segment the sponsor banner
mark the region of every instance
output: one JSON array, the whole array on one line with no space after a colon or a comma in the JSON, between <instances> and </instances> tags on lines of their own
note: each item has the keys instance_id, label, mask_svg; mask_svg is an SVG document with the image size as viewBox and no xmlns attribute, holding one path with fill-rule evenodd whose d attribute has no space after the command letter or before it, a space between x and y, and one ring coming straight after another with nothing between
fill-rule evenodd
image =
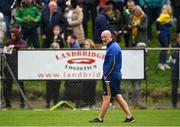
<instances>
[{"instance_id":1,"label":"sponsor banner","mask_svg":"<svg viewBox=\"0 0 180 127\"><path fill-rule=\"evenodd\" d=\"M19 50L18 53L18 79L21 80L54 80L61 79L59 80L80 79L101 79L102 77L102 69L103 63L105 56L105 50L79 50L75 49L77 50ZM128 64L128 67L123 68L123 73L122 75L124 79L130 79L128 78L137 79L144 79L144 50L127 50L129 51L123 50L122 56L124 61L123 63L126 67L126 63L133 63L130 65ZM133 60L137 60L138 64ZM137 71L141 71L139 75ZM132 74L128 74L128 73L132 73ZM129 71L126 70L128 69ZM135 70L136 72L133 71Z\"/></svg>"}]
</instances>

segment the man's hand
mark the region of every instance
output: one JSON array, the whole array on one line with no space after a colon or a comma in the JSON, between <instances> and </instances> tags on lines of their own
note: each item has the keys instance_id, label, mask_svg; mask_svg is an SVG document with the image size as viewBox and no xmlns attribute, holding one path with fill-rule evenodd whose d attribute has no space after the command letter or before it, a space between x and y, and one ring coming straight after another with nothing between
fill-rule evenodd
<instances>
[{"instance_id":1,"label":"man's hand","mask_svg":"<svg viewBox=\"0 0 180 127\"><path fill-rule=\"evenodd\" d=\"M31 21L32 23L36 23L37 21L33 18Z\"/></svg>"},{"instance_id":2,"label":"man's hand","mask_svg":"<svg viewBox=\"0 0 180 127\"><path fill-rule=\"evenodd\" d=\"M8 48L13 49L15 46L16 45L9 45Z\"/></svg>"},{"instance_id":3,"label":"man's hand","mask_svg":"<svg viewBox=\"0 0 180 127\"><path fill-rule=\"evenodd\" d=\"M29 19L26 17L24 17L23 20L23 22L28 23L29 23Z\"/></svg>"},{"instance_id":4,"label":"man's hand","mask_svg":"<svg viewBox=\"0 0 180 127\"><path fill-rule=\"evenodd\" d=\"M46 35L42 35L42 39L47 39Z\"/></svg>"},{"instance_id":5,"label":"man's hand","mask_svg":"<svg viewBox=\"0 0 180 127\"><path fill-rule=\"evenodd\" d=\"M103 78L106 82L106 78L103 74Z\"/></svg>"}]
</instances>

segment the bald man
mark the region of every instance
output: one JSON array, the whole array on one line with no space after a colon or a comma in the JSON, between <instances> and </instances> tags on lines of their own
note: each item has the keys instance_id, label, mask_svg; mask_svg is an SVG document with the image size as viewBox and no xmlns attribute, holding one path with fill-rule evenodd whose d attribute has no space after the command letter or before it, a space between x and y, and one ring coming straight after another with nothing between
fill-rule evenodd
<instances>
[{"instance_id":1,"label":"bald man","mask_svg":"<svg viewBox=\"0 0 180 127\"><path fill-rule=\"evenodd\" d=\"M57 11L58 6L56 2L54 1L50 1L48 5L50 12L53 13Z\"/></svg>"},{"instance_id":2,"label":"bald man","mask_svg":"<svg viewBox=\"0 0 180 127\"><path fill-rule=\"evenodd\" d=\"M135 120L131 114L127 103L124 99L121 94L120 83L121 85L121 76L122 78L121 72L122 60L121 49L117 42L115 41L113 41L111 32L108 30L106 30L101 33L101 38L104 44L107 45L106 53L105 58L103 65L103 101L100 112L98 118L92 119L94 120L88 121L94 123L103 122L104 117L108 109L110 104L110 100L111 96L115 98L121 108L122 108L126 115L124 122L134 122Z\"/></svg>"},{"instance_id":3,"label":"bald man","mask_svg":"<svg viewBox=\"0 0 180 127\"><path fill-rule=\"evenodd\" d=\"M61 11L59 11L57 4L55 1L50 1L48 5L48 8L47 8L42 11L41 22L40 24L41 28L41 34L43 39L43 43L42 47L45 48L49 48L52 42L51 41L52 37L53 39L52 31L55 25L56 26L60 26L62 30L65 30L65 29L68 24L67 20L66 19ZM65 31L61 31L63 32Z\"/></svg>"}]
</instances>

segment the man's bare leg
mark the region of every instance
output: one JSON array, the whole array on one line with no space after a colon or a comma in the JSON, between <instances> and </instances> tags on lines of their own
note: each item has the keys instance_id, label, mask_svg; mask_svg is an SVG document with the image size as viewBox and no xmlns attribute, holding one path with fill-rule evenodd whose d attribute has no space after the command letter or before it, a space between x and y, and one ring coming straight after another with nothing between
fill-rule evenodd
<instances>
[{"instance_id":1,"label":"man's bare leg","mask_svg":"<svg viewBox=\"0 0 180 127\"><path fill-rule=\"evenodd\" d=\"M125 113L127 118L132 117L132 114L131 113L128 105L124 98L123 99L122 95L118 94L117 96L116 94L116 100L122 109Z\"/></svg>"},{"instance_id":2,"label":"man's bare leg","mask_svg":"<svg viewBox=\"0 0 180 127\"><path fill-rule=\"evenodd\" d=\"M103 120L104 117L108 109L110 104L110 100L111 96L103 96L103 102L101 108L101 112L100 110L99 117L98 118L102 120Z\"/></svg>"}]
</instances>

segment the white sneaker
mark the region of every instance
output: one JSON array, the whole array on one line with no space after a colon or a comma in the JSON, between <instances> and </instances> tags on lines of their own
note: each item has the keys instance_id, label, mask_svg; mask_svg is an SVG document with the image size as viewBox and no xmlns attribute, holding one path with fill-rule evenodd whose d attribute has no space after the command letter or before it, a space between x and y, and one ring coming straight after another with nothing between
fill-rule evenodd
<instances>
[{"instance_id":1,"label":"white sneaker","mask_svg":"<svg viewBox=\"0 0 180 127\"><path fill-rule=\"evenodd\" d=\"M164 71L165 69L164 65L160 63L159 62L158 67L159 69Z\"/></svg>"},{"instance_id":2,"label":"white sneaker","mask_svg":"<svg viewBox=\"0 0 180 127\"><path fill-rule=\"evenodd\" d=\"M164 68L167 69L171 69L171 68L168 64L164 64Z\"/></svg>"}]
</instances>

